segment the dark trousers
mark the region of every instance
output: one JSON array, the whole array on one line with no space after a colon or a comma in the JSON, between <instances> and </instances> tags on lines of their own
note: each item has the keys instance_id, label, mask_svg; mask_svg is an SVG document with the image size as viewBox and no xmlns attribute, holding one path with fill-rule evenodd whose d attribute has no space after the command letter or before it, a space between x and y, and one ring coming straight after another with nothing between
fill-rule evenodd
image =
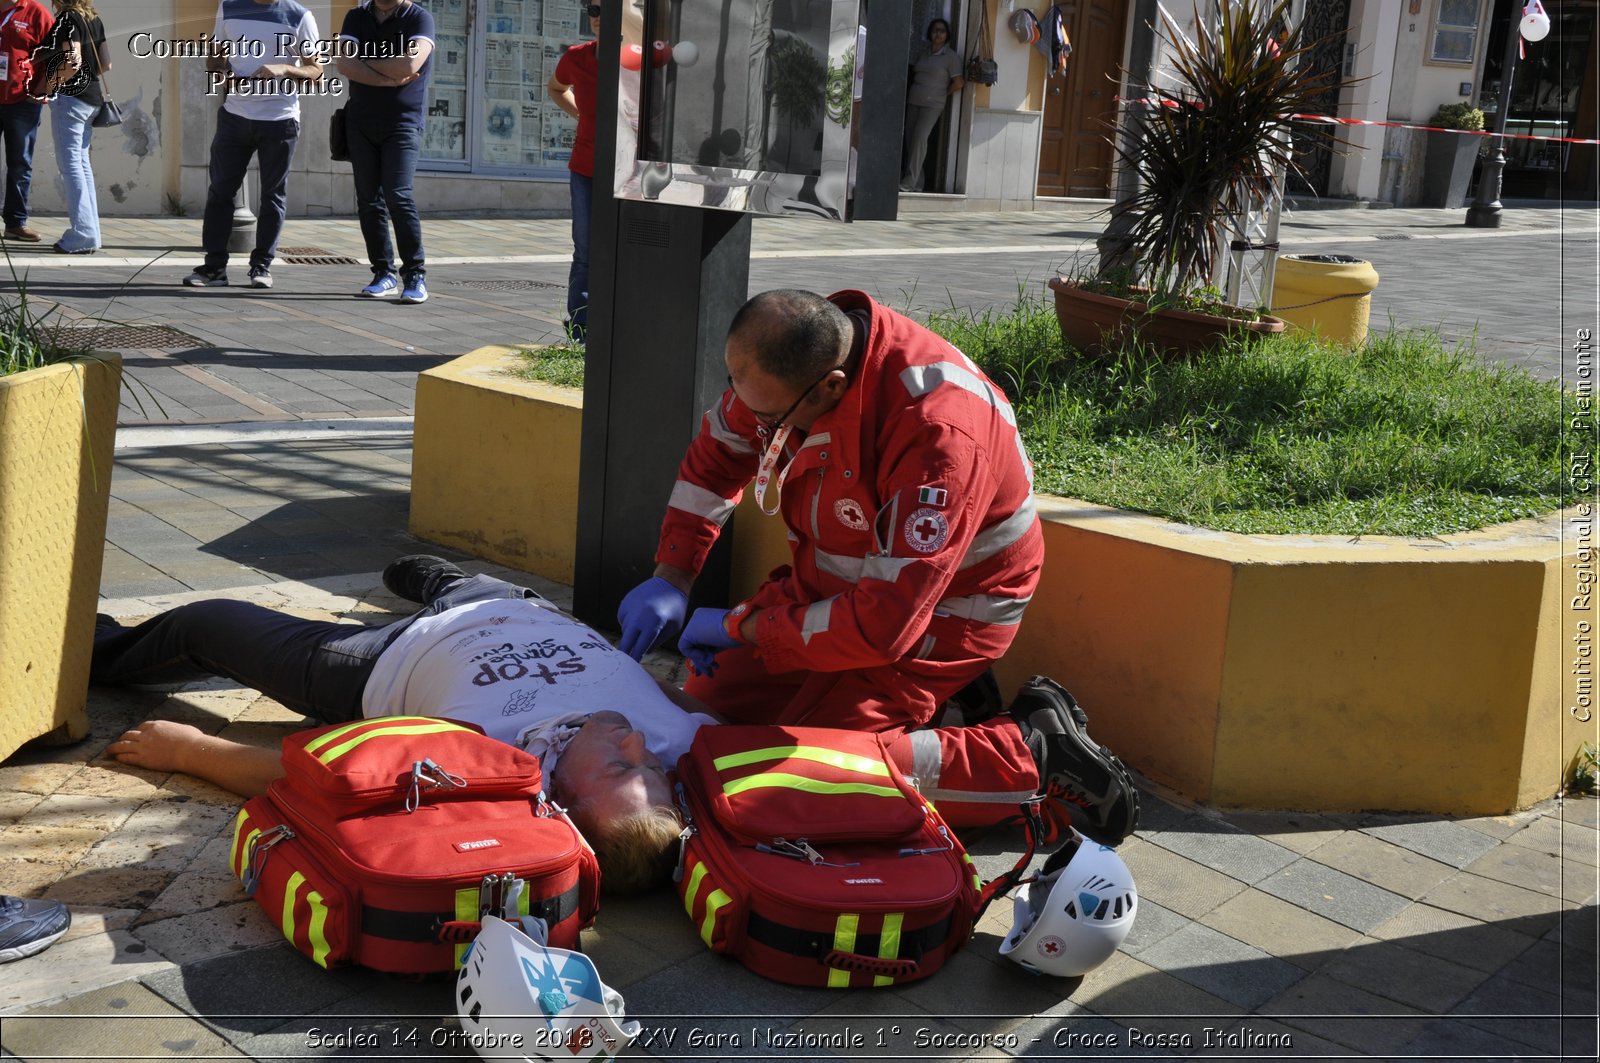
<instances>
[{"instance_id":1,"label":"dark trousers","mask_svg":"<svg viewBox=\"0 0 1600 1063\"><path fill-rule=\"evenodd\" d=\"M396 272L393 262L397 248L401 263L399 274L408 281L425 277L425 258L421 224L413 193L413 184L421 143L421 128L411 124L379 124L360 119L347 122L349 160L352 167L359 222L375 278ZM392 220L395 244L391 244L389 228Z\"/></svg>"},{"instance_id":2,"label":"dark trousers","mask_svg":"<svg viewBox=\"0 0 1600 1063\"><path fill-rule=\"evenodd\" d=\"M589 258L593 178L570 172L570 183L572 219L571 223L574 251L569 273L569 287L567 301L567 324L569 331L575 338L582 339L586 333L589 296Z\"/></svg>"},{"instance_id":3,"label":"dark trousers","mask_svg":"<svg viewBox=\"0 0 1600 1063\"><path fill-rule=\"evenodd\" d=\"M218 110L217 128L210 147L208 190L201 233L207 269L224 268L229 258L228 243L233 224L234 199L243 182L252 156L258 158L261 188L257 213L256 245L250 256L250 266L270 267L275 257L286 213L288 176L300 130L298 119L259 121L238 117L224 107Z\"/></svg>"},{"instance_id":4,"label":"dark trousers","mask_svg":"<svg viewBox=\"0 0 1600 1063\"><path fill-rule=\"evenodd\" d=\"M367 626L303 619L250 603L219 599L195 602L160 614L130 629L103 619L97 624L90 681L110 685L179 682L222 676L266 694L292 710L329 724L361 717L363 690L379 656L418 618L479 601L539 597L531 590L480 574L448 584L428 605L409 617L388 624Z\"/></svg>"},{"instance_id":5,"label":"dark trousers","mask_svg":"<svg viewBox=\"0 0 1600 1063\"><path fill-rule=\"evenodd\" d=\"M32 160L42 113L42 103L25 100L0 105L0 136L4 143L5 183L3 218L6 227L19 228L25 225L29 216L28 201L32 172Z\"/></svg>"}]
</instances>

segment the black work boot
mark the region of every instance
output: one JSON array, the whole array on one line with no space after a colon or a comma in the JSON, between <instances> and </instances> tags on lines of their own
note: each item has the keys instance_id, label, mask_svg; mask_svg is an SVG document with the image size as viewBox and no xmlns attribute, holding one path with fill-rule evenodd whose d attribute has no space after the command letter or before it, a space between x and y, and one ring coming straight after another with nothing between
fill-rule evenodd
<instances>
[{"instance_id":1,"label":"black work boot","mask_svg":"<svg viewBox=\"0 0 1600 1063\"><path fill-rule=\"evenodd\" d=\"M1088 736L1086 715L1066 690L1048 677L1036 676L1025 683L1007 712L1017 724L1034 758L1040 778L1040 791L1047 797L1042 809L1046 836L1039 840L1048 845L1066 835L1069 824L1091 839L1115 847L1137 828L1139 803L1131 774L1111 752Z\"/></svg>"},{"instance_id":2,"label":"black work boot","mask_svg":"<svg viewBox=\"0 0 1600 1063\"><path fill-rule=\"evenodd\" d=\"M452 562L433 555L418 554L402 556L388 564L382 574L382 583L394 595L422 605L429 605L459 580L467 577L467 573Z\"/></svg>"}]
</instances>

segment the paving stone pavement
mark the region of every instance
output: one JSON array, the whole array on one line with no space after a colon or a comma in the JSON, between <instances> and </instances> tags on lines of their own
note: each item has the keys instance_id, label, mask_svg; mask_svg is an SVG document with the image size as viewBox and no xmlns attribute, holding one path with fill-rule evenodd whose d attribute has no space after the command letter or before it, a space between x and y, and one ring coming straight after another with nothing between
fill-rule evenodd
<instances>
[{"instance_id":1,"label":"paving stone pavement","mask_svg":"<svg viewBox=\"0 0 1600 1063\"><path fill-rule=\"evenodd\" d=\"M1511 816L1463 818L1204 809L1145 783L1143 829L1120 849L1140 888L1141 910L1129 940L1113 959L1081 980L1033 978L996 954L1011 917L1004 902L988 912L971 944L934 978L894 989L837 993L780 987L706 952L672 895L609 901L583 945L647 1030L634 1055L664 1059L1595 1058L1600 801L1556 798ZM411 397L416 372L487 342L540 342L558 327L566 266L564 219L428 219L431 302L417 309L350 299L360 267L282 267L272 293L174 288L193 261L174 254L123 284L158 248L194 246L198 223L189 219L107 219L107 252L92 259L29 259L29 284L80 324L107 322L166 324L201 340L195 347L126 351L131 380L119 430L100 608L125 620L218 594L325 618L381 620L406 607L382 589L378 573L393 555L429 548L406 533ZM0 967L0 1055L18 1059L475 1058L457 1036L448 983L317 968L289 948L226 867L234 798L202 782L115 765L103 751L126 726L157 715L269 747L304 721L256 693L213 681L169 692L93 689L91 737L68 748L27 748L0 765L0 892L64 899L74 908L73 931L42 955ZM1595 325L1595 210L1512 210L1499 234L1462 231L1459 211L1300 211L1285 228L1286 250L1357 250L1383 273L1374 319L1476 332L1483 355L1557 376L1573 330ZM907 309L1003 306L1086 248L1099 227L1090 207L1023 215L907 214L902 222L838 227L758 220L751 287L858 285ZM291 221L284 242L360 257L360 239L350 220ZM1020 839L997 831L972 844L985 875L1010 865ZM561 603L571 590L454 554L466 567L528 582ZM649 663L669 681L682 665L662 652Z\"/></svg>"}]
</instances>

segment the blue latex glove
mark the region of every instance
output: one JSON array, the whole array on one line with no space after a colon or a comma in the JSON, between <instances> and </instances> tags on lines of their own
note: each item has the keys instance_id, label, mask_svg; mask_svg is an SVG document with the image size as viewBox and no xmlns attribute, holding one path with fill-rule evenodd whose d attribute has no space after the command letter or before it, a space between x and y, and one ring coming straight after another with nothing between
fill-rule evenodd
<instances>
[{"instance_id":1,"label":"blue latex glove","mask_svg":"<svg viewBox=\"0 0 1600 1063\"><path fill-rule=\"evenodd\" d=\"M684 631L678 642L678 649L691 663L697 672L708 677L714 675L716 667L715 657L720 651L739 645L740 641L727 633L725 622L729 610L712 608L699 608L692 614Z\"/></svg>"},{"instance_id":2,"label":"blue latex glove","mask_svg":"<svg viewBox=\"0 0 1600 1063\"><path fill-rule=\"evenodd\" d=\"M621 630L620 649L637 661L661 641L670 638L682 628L688 605L687 596L664 578L655 576L638 585L627 594L619 605L618 619Z\"/></svg>"}]
</instances>

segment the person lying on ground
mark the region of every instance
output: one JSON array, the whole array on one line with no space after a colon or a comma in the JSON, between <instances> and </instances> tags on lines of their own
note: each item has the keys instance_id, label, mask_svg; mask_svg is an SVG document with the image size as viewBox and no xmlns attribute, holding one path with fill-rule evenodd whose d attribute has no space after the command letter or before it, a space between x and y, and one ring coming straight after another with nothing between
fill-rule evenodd
<instances>
[{"instance_id":1,"label":"person lying on ground","mask_svg":"<svg viewBox=\"0 0 1600 1063\"><path fill-rule=\"evenodd\" d=\"M222 676L259 691L322 725L387 715L441 716L473 723L489 735L540 756L549 794L564 807L600 857L604 887L611 893L636 892L656 882L681 830L663 767L685 752L696 728L714 720L590 629L529 589L484 575L471 576L445 559L416 554L391 562L382 577L390 592L424 606L417 613L392 623L365 625L303 619L247 602L217 599L186 604L128 628L103 615L97 619L91 681L115 685L171 683ZM260 794L282 773L278 750L235 743L174 721L152 720L129 729L107 749L117 761L146 769L189 773L246 798Z\"/></svg>"}]
</instances>

